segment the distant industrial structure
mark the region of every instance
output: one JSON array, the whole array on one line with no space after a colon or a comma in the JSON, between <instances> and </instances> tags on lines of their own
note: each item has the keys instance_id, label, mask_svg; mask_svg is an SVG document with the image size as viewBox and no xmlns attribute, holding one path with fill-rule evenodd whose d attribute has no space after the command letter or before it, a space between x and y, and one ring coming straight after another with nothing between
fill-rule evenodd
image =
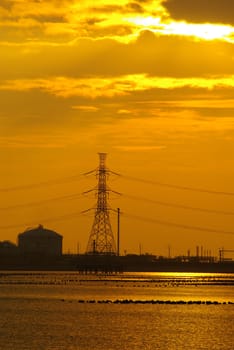
<instances>
[{"instance_id":1,"label":"distant industrial structure","mask_svg":"<svg viewBox=\"0 0 234 350\"><path fill-rule=\"evenodd\" d=\"M199 250L196 246L197 255L190 255L171 257L156 256L151 254L127 254L120 256L113 254L92 253L78 254L62 254L62 241L63 237L59 234L40 225L38 227L26 230L18 235L18 246L11 242L7 241L0 242L0 270L72 270L81 273L120 273L124 271L169 272L177 272L181 271L192 272L234 272L234 260L230 259L224 258L224 248L219 251L220 255L219 259L209 255L198 255Z\"/></svg>"},{"instance_id":2,"label":"distant industrial structure","mask_svg":"<svg viewBox=\"0 0 234 350\"><path fill-rule=\"evenodd\" d=\"M18 242L19 254L24 255L30 255L39 256L37 255L46 256L62 256L62 243L63 237L59 234L54 231L45 228L40 224L37 228L28 229L18 235Z\"/></svg>"},{"instance_id":3,"label":"distant industrial structure","mask_svg":"<svg viewBox=\"0 0 234 350\"><path fill-rule=\"evenodd\" d=\"M18 249L17 245L9 241L1 241L0 244L0 256L13 256L17 254L18 253Z\"/></svg>"}]
</instances>

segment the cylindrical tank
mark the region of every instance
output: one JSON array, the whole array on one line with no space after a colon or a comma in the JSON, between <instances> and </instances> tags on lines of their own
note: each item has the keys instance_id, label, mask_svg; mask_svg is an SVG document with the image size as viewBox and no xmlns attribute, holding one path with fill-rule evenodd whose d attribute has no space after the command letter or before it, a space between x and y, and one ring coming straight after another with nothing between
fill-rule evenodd
<instances>
[{"instance_id":1,"label":"cylindrical tank","mask_svg":"<svg viewBox=\"0 0 234 350\"><path fill-rule=\"evenodd\" d=\"M18 245L20 254L29 255L39 255L54 256L58 256L62 254L62 241L63 237L59 234L54 231L44 228L41 224L36 228L28 229L22 233L18 234Z\"/></svg>"}]
</instances>

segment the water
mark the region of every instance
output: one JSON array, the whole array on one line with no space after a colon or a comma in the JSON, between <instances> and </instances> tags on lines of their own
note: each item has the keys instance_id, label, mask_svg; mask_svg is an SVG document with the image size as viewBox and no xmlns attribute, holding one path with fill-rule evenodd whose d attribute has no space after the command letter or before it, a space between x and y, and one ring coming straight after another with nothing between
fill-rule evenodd
<instances>
[{"instance_id":1,"label":"water","mask_svg":"<svg viewBox=\"0 0 234 350\"><path fill-rule=\"evenodd\" d=\"M69 272L2 272L0 276L0 350L7 350L104 350L130 350L149 349L178 350L182 349L205 350L232 350L234 341L234 303L234 274L144 273L127 274L111 276L87 276Z\"/></svg>"}]
</instances>

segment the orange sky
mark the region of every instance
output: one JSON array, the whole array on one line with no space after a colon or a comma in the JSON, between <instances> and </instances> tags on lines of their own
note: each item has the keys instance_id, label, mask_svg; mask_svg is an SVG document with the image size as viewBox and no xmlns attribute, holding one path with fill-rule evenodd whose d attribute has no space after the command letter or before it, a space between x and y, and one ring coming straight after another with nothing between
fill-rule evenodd
<instances>
[{"instance_id":1,"label":"orange sky","mask_svg":"<svg viewBox=\"0 0 234 350\"><path fill-rule=\"evenodd\" d=\"M169 0L107 1L41 0L1 0L0 5L0 43L1 47L0 64L0 153L1 169L0 240L10 240L16 242L18 233L30 226L41 224L64 235L64 251L76 252L78 242L81 253L85 250L93 220L92 212L85 216L79 213L95 205L95 196L84 197L79 194L97 185L95 177L80 177L79 175L98 166L98 152L108 152L107 165L111 170L120 173L122 177L110 177L109 186L123 195L119 197L115 195L110 197L111 208L120 207L125 214L121 219L121 252L139 253L139 243L143 252L167 255L170 244L172 255L185 254L189 248L194 255L197 244L217 254L218 248L234 249L234 183L233 153L234 149L234 4L232 0ZM210 193L160 186L161 183L228 193ZM160 224L156 220L181 225L196 226L222 232L212 232ZM116 218L112 213L113 231L116 232ZM145 221L134 219L131 215L150 219ZM220 213L196 210L196 208L224 212ZM131 177L147 181L134 181ZM64 216L63 221L54 220Z\"/></svg>"}]
</instances>

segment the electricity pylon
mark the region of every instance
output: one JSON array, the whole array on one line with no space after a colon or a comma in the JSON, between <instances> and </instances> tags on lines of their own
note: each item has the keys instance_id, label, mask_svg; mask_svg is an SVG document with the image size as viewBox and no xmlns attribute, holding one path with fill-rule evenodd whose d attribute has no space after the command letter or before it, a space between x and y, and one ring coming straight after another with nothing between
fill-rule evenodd
<instances>
[{"instance_id":1,"label":"electricity pylon","mask_svg":"<svg viewBox=\"0 0 234 350\"><path fill-rule=\"evenodd\" d=\"M106 168L105 162L107 154L105 153L99 153L99 166L96 170L96 175L98 182L97 188L95 188L97 196L97 203L95 208L95 212L94 219L88 242L87 246L86 253L91 254L107 254L116 255L116 246L113 234L109 216L110 207L108 203L108 197L110 190L107 185L107 179L111 171Z\"/></svg>"}]
</instances>

